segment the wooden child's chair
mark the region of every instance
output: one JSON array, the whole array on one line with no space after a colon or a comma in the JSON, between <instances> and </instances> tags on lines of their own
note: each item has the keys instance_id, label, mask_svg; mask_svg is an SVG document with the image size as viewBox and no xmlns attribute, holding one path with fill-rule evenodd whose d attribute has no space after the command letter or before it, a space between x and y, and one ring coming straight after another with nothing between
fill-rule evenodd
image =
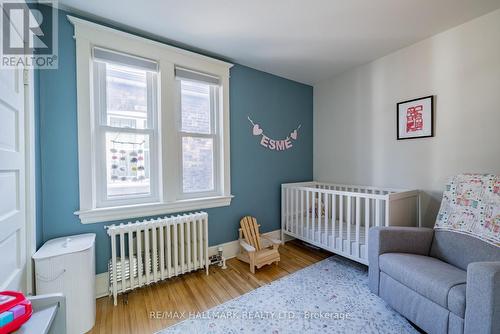
<instances>
[{"instance_id":1,"label":"wooden child's chair","mask_svg":"<svg viewBox=\"0 0 500 334\"><path fill-rule=\"evenodd\" d=\"M275 262L277 265L280 260L280 255L278 249L281 241L273 239L263 235L261 236L259 232L259 225L257 223L256 218L249 216L245 216L240 221L239 237L240 245L240 253L237 258L249 264L251 273L255 273L255 267L259 268L267 264ZM268 240L272 244L267 247L263 247L261 240L261 238Z\"/></svg>"}]
</instances>

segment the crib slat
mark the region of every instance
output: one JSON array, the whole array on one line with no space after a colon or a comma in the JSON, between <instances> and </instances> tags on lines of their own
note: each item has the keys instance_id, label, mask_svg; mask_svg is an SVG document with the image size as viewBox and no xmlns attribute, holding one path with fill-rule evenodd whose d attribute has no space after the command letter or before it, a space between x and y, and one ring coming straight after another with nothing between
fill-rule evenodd
<instances>
[{"instance_id":1,"label":"crib slat","mask_svg":"<svg viewBox=\"0 0 500 334\"><path fill-rule=\"evenodd\" d=\"M295 229L294 210L294 193L295 191L292 187L289 192L289 207L290 217L291 229L292 233L295 233Z\"/></svg>"},{"instance_id":2,"label":"crib slat","mask_svg":"<svg viewBox=\"0 0 500 334\"><path fill-rule=\"evenodd\" d=\"M347 196L347 246L348 248L347 253L351 254L352 253L351 240L351 235L352 215L352 196Z\"/></svg>"},{"instance_id":3,"label":"crib slat","mask_svg":"<svg viewBox=\"0 0 500 334\"><path fill-rule=\"evenodd\" d=\"M336 230L337 214L336 209L337 205L336 200L337 202L337 195L333 194L332 194L332 203L331 207L332 215L332 247L335 248L336 246L336 242L335 237L336 239Z\"/></svg>"},{"instance_id":4,"label":"crib slat","mask_svg":"<svg viewBox=\"0 0 500 334\"><path fill-rule=\"evenodd\" d=\"M389 201L387 198L385 201L385 210L384 214L385 220L385 226L389 226L390 223L389 218L390 220L389 209Z\"/></svg>"},{"instance_id":5,"label":"crib slat","mask_svg":"<svg viewBox=\"0 0 500 334\"><path fill-rule=\"evenodd\" d=\"M380 206L381 202L380 199L376 199L375 202L375 224L376 226L380 226Z\"/></svg>"},{"instance_id":6,"label":"crib slat","mask_svg":"<svg viewBox=\"0 0 500 334\"><path fill-rule=\"evenodd\" d=\"M289 195L289 191L288 187L284 189L285 194L284 203L285 204L284 208L285 214L285 225L286 231L291 232L290 228L289 215L289 211L288 209L289 203L288 199Z\"/></svg>"},{"instance_id":7,"label":"crib slat","mask_svg":"<svg viewBox=\"0 0 500 334\"><path fill-rule=\"evenodd\" d=\"M312 239L313 241L316 240L316 213L317 197L317 193L315 190L312 194L312 212L311 216L312 220Z\"/></svg>"},{"instance_id":8,"label":"crib slat","mask_svg":"<svg viewBox=\"0 0 500 334\"><path fill-rule=\"evenodd\" d=\"M322 215L321 217L322 209L321 211L322 203L322 192L318 192L317 195L316 207L317 227L317 237L316 241L319 243L321 243L322 226Z\"/></svg>"},{"instance_id":9,"label":"crib slat","mask_svg":"<svg viewBox=\"0 0 500 334\"><path fill-rule=\"evenodd\" d=\"M321 210L322 202L322 194L319 190L319 192L317 192L316 211L317 223L317 234L316 232L317 237L316 242L321 243L322 222Z\"/></svg>"},{"instance_id":10,"label":"crib slat","mask_svg":"<svg viewBox=\"0 0 500 334\"><path fill-rule=\"evenodd\" d=\"M370 222L370 200L369 198L365 198L365 258L367 258L368 247Z\"/></svg>"},{"instance_id":11,"label":"crib slat","mask_svg":"<svg viewBox=\"0 0 500 334\"><path fill-rule=\"evenodd\" d=\"M292 211L293 229L293 233L296 234L298 233L298 228L297 203L298 198L297 191L296 189L293 189L292 194L292 206L293 210Z\"/></svg>"},{"instance_id":12,"label":"crib slat","mask_svg":"<svg viewBox=\"0 0 500 334\"><path fill-rule=\"evenodd\" d=\"M307 232L306 238L311 239L310 222L310 191L306 191L306 234Z\"/></svg>"},{"instance_id":13,"label":"crib slat","mask_svg":"<svg viewBox=\"0 0 500 334\"><path fill-rule=\"evenodd\" d=\"M295 234L299 235L299 195L300 191L299 190L295 190Z\"/></svg>"},{"instance_id":14,"label":"crib slat","mask_svg":"<svg viewBox=\"0 0 500 334\"><path fill-rule=\"evenodd\" d=\"M319 228L318 226L319 234L319 238L318 242L322 244L322 238L325 225L323 214L325 198L325 193L320 192L318 195L318 222Z\"/></svg>"},{"instance_id":15,"label":"crib slat","mask_svg":"<svg viewBox=\"0 0 500 334\"><path fill-rule=\"evenodd\" d=\"M291 193L292 191L289 187L287 190L287 214L288 230L293 233L293 223L291 215Z\"/></svg>"},{"instance_id":16,"label":"crib slat","mask_svg":"<svg viewBox=\"0 0 500 334\"><path fill-rule=\"evenodd\" d=\"M344 214L343 195L339 195L339 234L340 246L340 250L343 251L343 236Z\"/></svg>"},{"instance_id":17,"label":"crib slat","mask_svg":"<svg viewBox=\"0 0 500 334\"><path fill-rule=\"evenodd\" d=\"M359 257L360 243L360 225L361 223L360 218L361 212L360 208L361 204L361 199L360 197L356 197L356 220L355 218L356 224L356 232L355 230L356 236L356 256Z\"/></svg>"},{"instance_id":18,"label":"crib slat","mask_svg":"<svg viewBox=\"0 0 500 334\"><path fill-rule=\"evenodd\" d=\"M300 236L304 237L304 191L302 190L300 190L300 203L301 211L300 209L301 221L301 229Z\"/></svg>"},{"instance_id":19,"label":"crib slat","mask_svg":"<svg viewBox=\"0 0 500 334\"><path fill-rule=\"evenodd\" d=\"M283 228L286 230L284 231L290 232L288 229L288 213L286 209L287 205L287 195L288 187L283 187L282 192L281 204L282 206L281 211L283 216L281 218L283 221Z\"/></svg>"},{"instance_id":20,"label":"crib slat","mask_svg":"<svg viewBox=\"0 0 500 334\"><path fill-rule=\"evenodd\" d=\"M314 203L315 207L314 217L315 217L315 235L314 239L316 242L320 242L321 226L321 200L322 196L321 192L317 191L315 194L315 199Z\"/></svg>"},{"instance_id":21,"label":"crib slat","mask_svg":"<svg viewBox=\"0 0 500 334\"><path fill-rule=\"evenodd\" d=\"M285 218L285 229L287 232L291 232L290 229L290 221L288 218L288 187L286 187L284 191L285 195L284 201L285 207L284 206Z\"/></svg>"},{"instance_id":22,"label":"crib slat","mask_svg":"<svg viewBox=\"0 0 500 334\"><path fill-rule=\"evenodd\" d=\"M326 192L324 195L325 199L324 204L324 208L325 214L324 212L325 228L325 239L324 243L327 247L328 246L329 236L329 232L328 234L329 228L329 224L330 226L329 219L329 196Z\"/></svg>"}]
</instances>

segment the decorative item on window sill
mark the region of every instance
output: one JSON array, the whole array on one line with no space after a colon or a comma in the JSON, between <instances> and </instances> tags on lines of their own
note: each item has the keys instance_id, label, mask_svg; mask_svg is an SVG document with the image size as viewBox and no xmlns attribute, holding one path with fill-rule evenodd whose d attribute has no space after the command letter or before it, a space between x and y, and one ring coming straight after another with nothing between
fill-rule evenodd
<instances>
[{"instance_id":1,"label":"decorative item on window sill","mask_svg":"<svg viewBox=\"0 0 500 334\"><path fill-rule=\"evenodd\" d=\"M111 140L112 146L110 150L111 154L110 171L110 178L113 182L120 181L128 181L137 182L146 180L146 176L144 162L145 141L138 142L126 141L120 141L116 139Z\"/></svg>"},{"instance_id":2,"label":"decorative item on window sill","mask_svg":"<svg viewBox=\"0 0 500 334\"><path fill-rule=\"evenodd\" d=\"M252 125L253 126L252 131L253 136L261 136L260 145L270 150L277 151L282 151L290 149L293 147L293 142L298 139L298 131L301 127L301 124L298 125L298 127L291 131L289 135L284 139L273 139L265 134L259 124L253 122L249 115L247 118Z\"/></svg>"},{"instance_id":3,"label":"decorative item on window sill","mask_svg":"<svg viewBox=\"0 0 500 334\"><path fill-rule=\"evenodd\" d=\"M226 260L224 256L223 255L223 249L222 247L218 247L218 253L209 257L210 266L211 265L217 265L223 269L225 269L227 268L226 264Z\"/></svg>"}]
</instances>

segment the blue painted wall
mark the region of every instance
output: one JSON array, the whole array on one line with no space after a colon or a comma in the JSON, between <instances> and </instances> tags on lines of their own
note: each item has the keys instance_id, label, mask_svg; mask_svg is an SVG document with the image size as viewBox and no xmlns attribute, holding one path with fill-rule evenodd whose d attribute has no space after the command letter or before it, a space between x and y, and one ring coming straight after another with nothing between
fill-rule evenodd
<instances>
[{"instance_id":1,"label":"blue painted wall","mask_svg":"<svg viewBox=\"0 0 500 334\"><path fill-rule=\"evenodd\" d=\"M209 244L213 245L237 239L237 232L240 217L248 214L256 216L264 232L280 229L280 183L312 180L312 136L313 92L312 87L236 64L231 70L230 86L231 136L231 179L233 199L231 206L206 210L209 215ZM110 256L110 244L102 223L83 225L73 213L79 209L77 142L77 112L75 50L73 27L66 18L66 12L59 11L59 70L38 70L38 96L40 164L37 170L40 177L37 184L39 192L38 201L40 208L37 224L39 242L62 236L92 232L97 234L96 248L97 274L106 271L106 264ZM260 146L257 137L252 136L248 114L265 129L266 133L276 138L285 138L300 122L302 126L299 139L291 150L279 152L270 151Z\"/></svg>"}]
</instances>

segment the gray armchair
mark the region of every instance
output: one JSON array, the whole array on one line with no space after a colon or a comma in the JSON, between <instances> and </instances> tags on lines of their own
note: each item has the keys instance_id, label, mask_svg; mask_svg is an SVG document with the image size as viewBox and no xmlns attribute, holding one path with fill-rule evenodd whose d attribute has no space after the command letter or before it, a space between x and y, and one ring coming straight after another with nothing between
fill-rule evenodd
<instances>
[{"instance_id":1,"label":"gray armchair","mask_svg":"<svg viewBox=\"0 0 500 334\"><path fill-rule=\"evenodd\" d=\"M459 233L425 228L397 227L373 227L369 234L369 286L372 292L378 295L401 314L428 333L460 333L473 334L500 333L500 248L484 242L479 239Z\"/></svg>"}]
</instances>

